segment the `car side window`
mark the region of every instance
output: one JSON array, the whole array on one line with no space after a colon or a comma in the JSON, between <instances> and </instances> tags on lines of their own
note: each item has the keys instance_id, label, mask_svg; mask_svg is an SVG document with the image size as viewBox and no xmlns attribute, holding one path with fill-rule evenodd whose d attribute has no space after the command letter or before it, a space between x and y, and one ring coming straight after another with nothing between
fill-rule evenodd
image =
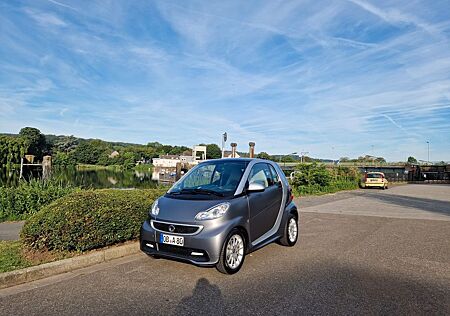
<instances>
[{"instance_id":1,"label":"car side window","mask_svg":"<svg viewBox=\"0 0 450 316\"><path fill-rule=\"evenodd\" d=\"M272 165L269 165L270 170L272 175L273 183L275 184L279 183L280 180L278 174Z\"/></svg>"},{"instance_id":2,"label":"car side window","mask_svg":"<svg viewBox=\"0 0 450 316\"><path fill-rule=\"evenodd\" d=\"M273 185L273 180L270 169L269 168L267 164L263 163L258 163L253 166L251 171L250 171L248 183L257 182L259 182L263 184L266 188L272 185Z\"/></svg>"}]
</instances>

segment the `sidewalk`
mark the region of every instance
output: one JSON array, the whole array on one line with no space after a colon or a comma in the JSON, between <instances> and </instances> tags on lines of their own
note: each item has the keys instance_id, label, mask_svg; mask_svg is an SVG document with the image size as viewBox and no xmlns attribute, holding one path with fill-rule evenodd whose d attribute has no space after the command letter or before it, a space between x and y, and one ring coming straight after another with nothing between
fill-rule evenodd
<instances>
[{"instance_id":1,"label":"sidewalk","mask_svg":"<svg viewBox=\"0 0 450 316\"><path fill-rule=\"evenodd\" d=\"M19 238L20 232L25 222L26 221L17 221L15 222L6 222L0 223L0 240L18 240Z\"/></svg>"}]
</instances>

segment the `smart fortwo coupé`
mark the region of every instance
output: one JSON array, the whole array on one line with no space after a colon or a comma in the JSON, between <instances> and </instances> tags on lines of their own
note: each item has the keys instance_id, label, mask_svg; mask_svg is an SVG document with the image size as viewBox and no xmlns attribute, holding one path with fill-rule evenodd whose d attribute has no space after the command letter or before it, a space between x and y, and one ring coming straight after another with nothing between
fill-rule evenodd
<instances>
[{"instance_id":1,"label":"smart fortwo coup\u00e9","mask_svg":"<svg viewBox=\"0 0 450 316\"><path fill-rule=\"evenodd\" d=\"M187 261L200 266L215 266L221 272L227 274L236 273L241 268L246 254L275 241L286 246L294 246L298 237L298 214L287 179L278 165L274 162L260 159L227 158L202 162L193 168L171 187L167 193L154 202L147 219L143 224L141 229L140 244L141 250L151 256Z\"/></svg>"}]
</instances>

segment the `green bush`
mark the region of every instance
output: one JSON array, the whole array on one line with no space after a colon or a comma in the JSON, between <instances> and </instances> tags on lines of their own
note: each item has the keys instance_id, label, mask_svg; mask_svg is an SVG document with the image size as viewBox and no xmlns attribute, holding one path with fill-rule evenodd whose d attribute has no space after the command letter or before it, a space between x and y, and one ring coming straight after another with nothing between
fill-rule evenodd
<instances>
[{"instance_id":1,"label":"green bush","mask_svg":"<svg viewBox=\"0 0 450 316\"><path fill-rule=\"evenodd\" d=\"M354 189L358 188L359 180L360 176L358 171L356 168L346 167L327 168L325 165L321 165L316 163L310 164L302 164L297 167L292 180L291 179L291 184L297 194L314 194L333 193L338 191Z\"/></svg>"},{"instance_id":2,"label":"green bush","mask_svg":"<svg viewBox=\"0 0 450 316\"><path fill-rule=\"evenodd\" d=\"M27 221L21 232L21 237L25 245L31 248L62 251L84 251L102 247L132 239L138 238L140 227L148 215L149 210L153 201L163 194L164 190L158 189L136 190L117 190L107 189L105 190L92 190L76 192L60 199L45 207Z\"/></svg>"},{"instance_id":3,"label":"green bush","mask_svg":"<svg viewBox=\"0 0 450 316\"><path fill-rule=\"evenodd\" d=\"M36 213L44 206L49 204L55 200L76 190L75 187L68 185L64 185L60 182L55 180L43 180L33 179L29 181L21 180L17 186L11 187L0 187L0 221L11 220L20 220L28 218L31 215Z\"/></svg>"}]
</instances>

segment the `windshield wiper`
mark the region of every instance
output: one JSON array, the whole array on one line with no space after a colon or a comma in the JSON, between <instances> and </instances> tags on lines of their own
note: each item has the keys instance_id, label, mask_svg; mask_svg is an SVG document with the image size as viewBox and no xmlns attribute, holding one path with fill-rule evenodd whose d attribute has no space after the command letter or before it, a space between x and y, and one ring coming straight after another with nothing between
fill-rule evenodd
<instances>
[{"instance_id":1,"label":"windshield wiper","mask_svg":"<svg viewBox=\"0 0 450 316\"><path fill-rule=\"evenodd\" d=\"M224 195L224 194L213 190L198 188L194 189L195 192L201 193L210 194L223 197Z\"/></svg>"},{"instance_id":2,"label":"windshield wiper","mask_svg":"<svg viewBox=\"0 0 450 316\"><path fill-rule=\"evenodd\" d=\"M181 194L185 193L190 194L203 194L214 195L223 197L224 195L224 194L213 190L198 188L185 188L179 191L173 192L170 194Z\"/></svg>"}]
</instances>

